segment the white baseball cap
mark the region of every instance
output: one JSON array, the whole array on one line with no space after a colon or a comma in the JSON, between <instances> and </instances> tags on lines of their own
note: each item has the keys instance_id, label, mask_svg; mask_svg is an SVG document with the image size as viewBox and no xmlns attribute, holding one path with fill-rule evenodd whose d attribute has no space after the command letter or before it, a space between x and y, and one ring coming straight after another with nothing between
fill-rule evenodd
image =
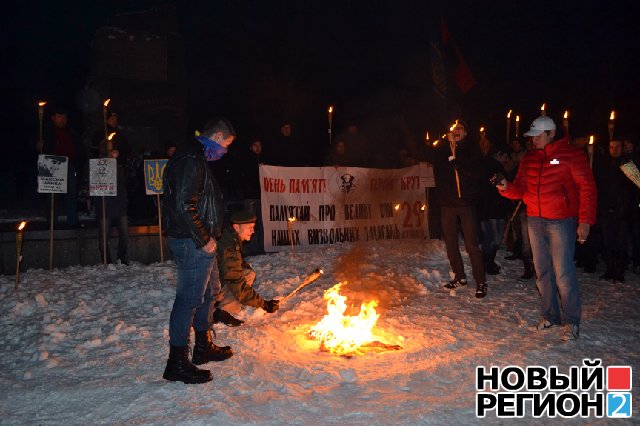
<instances>
[{"instance_id":1,"label":"white baseball cap","mask_svg":"<svg viewBox=\"0 0 640 426\"><path fill-rule=\"evenodd\" d=\"M540 116L534 120L529 130L523 136L537 136L546 131L556 130L556 126L553 120L547 116Z\"/></svg>"}]
</instances>

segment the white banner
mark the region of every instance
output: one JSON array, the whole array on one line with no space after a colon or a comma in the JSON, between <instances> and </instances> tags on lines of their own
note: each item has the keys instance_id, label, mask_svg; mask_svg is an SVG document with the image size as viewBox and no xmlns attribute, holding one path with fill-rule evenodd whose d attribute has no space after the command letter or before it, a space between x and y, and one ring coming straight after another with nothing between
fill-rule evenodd
<instances>
[{"instance_id":1,"label":"white banner","mask_svg":"<svg viewBox=\"0 0 640 426\"><path fill-rule=\"evenodd\" d=\"M89 159L89 169L90 179L89 183L90 191L90 196L117 196L117 160L113 158L102 158L98 159Z\"/></svg>"},{"instance_id":2,"label":"white banner","mask_svg":"<svg viewBox=\"0 0 640 426\"><path fill-rule=\"evenodd\" d=\"M290 248L291 244L303 246L399 239L421 239L425 237L425 182L434 179L420 176L421 171L433 171L430 167L413 166L401 169L375 169L348 167L280 167L260 165L262 219L264 226L264 246L266 251L277 251Z\"/></svg>"},{"instance_id":3,"label":"white banner","mask_svg":"<svg viewBox=\"0 0 640 426\"><path fill-rule=\"evenodd\" d=\"M38 169L38 193L67 193L68 157L64 156L46 155L43 154L38 156L38 161L37 165Z\"/></svg>"}]
</instances>

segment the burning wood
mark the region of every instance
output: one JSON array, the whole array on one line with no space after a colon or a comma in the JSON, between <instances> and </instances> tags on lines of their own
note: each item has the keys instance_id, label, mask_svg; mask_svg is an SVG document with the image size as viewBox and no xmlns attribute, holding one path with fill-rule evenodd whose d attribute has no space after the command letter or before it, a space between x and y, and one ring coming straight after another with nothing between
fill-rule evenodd
<instances>
[{"instance_id":1,"label":"burning wood","mask_svg":"<svg viewBox=\"0 0 640 426\"><path fill-rule=\"evenodd\" d=\"M344 315L347 308L347 297L339 294L343 283L339 283L325 291L324 299L328 301L327 306L328 314L317 324L311 328L310 335L317 340L321 341L320 349L332 353L349 357L362 353L368 348L384 350L398 350L403 348L397 345L389 345L374 339L373 329L380 315L376 312L377 300L361 303L360 311L357 316Z\"/></svg>"}]
</instances>

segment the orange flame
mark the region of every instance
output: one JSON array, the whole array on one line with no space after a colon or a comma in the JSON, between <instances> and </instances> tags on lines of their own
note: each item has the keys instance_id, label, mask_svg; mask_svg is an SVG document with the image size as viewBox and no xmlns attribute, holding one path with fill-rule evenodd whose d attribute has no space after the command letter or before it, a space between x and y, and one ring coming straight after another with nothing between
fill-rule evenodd
<instances>
[{"instance_id":1,"label":"orange flame","mask_svg":"<svg viewBox=\"0 0 640 426\"><path fill-rule=\"evenodd\" d=\"M400 209L401 205L399 203L394 205L394 210L397 211Z\"/></svg>"},{"instance_id":2,"label":"orange flame","mask_svg":"<svg viewBox=\"0 0 640 426\"><path fill-rule=\"evenodd\" d=\"M433 144L434 147L437 146L440 140L438 139L434 141Z\"/></svg>"},{"instance_id":3,"label":"orange flame","mask_svg":"<svg viewBox=\"0 0 640 426\"><path fill-rule=\"evenodd\" d=\"M112 132L112 133L108 135L107 139L110 141L111 141L116 134L116 132Z\"/></svg>"},{"instance_id":4,"label":"orange flame","mask_svg":"<svg viewBox=\"0 0 640 426\"><path fill-rule=\"evenodd\" d=\"M485 130L485 128L483 127L480 128L480 133L483 133Z\"/></svg>"},{"instance_id":5,"label":"orange flame","mask_svg":"<svg viewBox=\"0 0 640 426\"><path fill-rule=\"evenodd\" d=\"M27 223L26 221L22 221L19 225L17 229L19 230L17 231L22 231L25 227Z\"/></svg>"},{"instance_id":6,"label":"orange flame","mask_svg":"<svg viewBox=\"0 0 640 426\"><path fill-rule=\"evenodd\" d=\"M594 137L592 134L589 138L589 143L587 144L592 145L594 144Z\"/></svg>"},{"instance_id":7,"label":"orange flame","mask_svg":"<svg viewBox=\"0 0 640 426\"><path fill-rule=\"evenodd\" d=\"M378 303L376 300L361 303L359 315L355 316L344 315L347 308L346 297L340 294L340 290L343 283L339 283L324 292L324 299L328 301L327 306L328 314L317 324L310 329L310 335L323 343L324 348L335 354L350 354L366 343L370 342L374 339L372 330L380 316L375 309Z\"/></svg>"},{"instance_id":8,"label":"orange flame","mask_svg":"<svg viewBox=\"0 0 640 426\"><path fill-rule=\"evenodd\" d=\"M297 220L296 217L292 217L294 216L288 218L289 223L290 222L295 222Z\"/></svg>"},{"instance_id":9,"label":"orange flame","mask_svg":"<svg viewBox=\"0 0 640 426\"><path fill-rule=\"evenodd\" d=\"M333 111L333 106L330 106L328 110L328 111L330 115Z\"/></svg>"},{"instance_id":10,"label":"orange flame","mask_svg":"<svg viewBox=\"0 0 640 426\"><path fill-rule=\"evenodd\" d=\"M519 115L516 115L516 117L515 121L518 122L520 121L520 119Z\"/></svg>"},{"instance_id":11,"label":"orange flame","mask_svg":"<svg viewBox=\"0 0 640 426\"><path fill-rule=\"evenodd\" d=\"M110 102L111 99L108 99L104 101L103 106L106 108Z\"/></svg>"},{"instance_id":12,"label":"orange flame","mask_svg":"<svg viewBox=\"0 0 640 426\"><path fill-rule=\"evenodd\" d=\"M612 110L610 114L610 119L611 121L615 120L615 111Z\"/></svg>"},{"instance_id":13,"label":"orange flame","mask_svg":"<svg viewBox=\"0 0 640 426\"><path fill-rule=\"evenodd\" d=\"M430 138L429 133L430 132L426 131L426 141L429 141Z\"/></svg>"},{"instance_id":14,"label":"orange flame","mask_svg":"<svg viewBox=\"0 0 640 426\"><path fill-rule=\"evenodd\" d=\"M564 119L568 119L568 110L565 110L563 117Z\"/></svg>"},{"instance_id":15,"label":"orange flame","mask_svg":"<svg viewBox=\"0 0 640 426\"><path fill-rule=\"evenodd\" d=\"M425 211L426 207L426 204L422 204L420 209L421 211Z\"/></svg>"},{"instance_id":16,"label":"orange flame","mask_svg":"<svg viewBox=\"0 0 640 426\"><path fill-rule=\"evenodd\" d=\"M38 105L41 109L43 107L48 103L44 101L40 101L39 100Z\"/></svg>"},{"instance_id":17,"label":"orange flame","mask_svg":"<svg viewBox=\"0 0 640 426\"><path fill-rule=\"evenodd\" d=\"M512 111L511 108L508 112L507 117L508 119L512 117L511 116Z\"/></svg>"},{"instance_id":18,"label":"orange flame","mask_svg":"<svg viewBox=\"0 0 640 426\"><path fill-rule=\"evenodd\" d=\"M543 103L540 110L542 111L540 112L544 112L546 107L546 105L547 104Z\"/></svg>"}]
</instances>

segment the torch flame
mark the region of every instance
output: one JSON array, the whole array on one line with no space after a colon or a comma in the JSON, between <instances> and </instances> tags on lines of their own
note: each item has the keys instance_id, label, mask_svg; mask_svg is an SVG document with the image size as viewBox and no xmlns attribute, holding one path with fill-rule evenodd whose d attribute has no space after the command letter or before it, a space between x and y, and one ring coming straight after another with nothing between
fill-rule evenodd
<instances>
[{"instance_id":1,"label":"torch flame","mask_svg":"<svg viewBox=\"0 0 640 426\"><path fill-rule=\"evenodd\" d=\"M116 134L116 132L112 132L112 133L108 135L107 140L111 141Z\"/></svg>"},{"instance_id":2,"label":"torch flame","mask_svg":"<svg viewBox=\"0 0 640 426\"><path fill-rule=\"evenodd\" d=\"M568 119L568 110L565 110L563 117L564 119Z\"/></svg>"},{"instance_id":3,"label":"torch flame","mask_svg":"<svg viewBox=\"0 0 640 426\"><path fill-rule=\"evenodd\" d=\"M540 112L544 112L546 107L546 105L547 104L543 103L540 110L542 111Z\"/></svg>"},{"instance_id":4,"label":"torch flame","mask_svg":"<svg viewBox=\"0 0 640 426\"><path fill-rule=\"evenodd\" d=\"M615 120L615 111L612 110L610 115L610 119L611 121Z\"/></svg>"},{"instance_id":5,"label":"torch flame","mask_svg":"<svg viewBox=\"0 0 640 426\"><path fill-rule=\"evenodd\" d=\"M512 109L511 111L511 108L508 112L507 117L509 120L511 117Z\"/></svg>"},{"instance_id":6,"label":"torch flame","mask_svg":"<svg viewBox=\"0 0 640 426\"><path fill-rule=\"evenodd\" d=\"M421 211L425 211L426 207L426 204L422 204L420 209Z\"/></svg>"},{"instance_id":7,"label":"torch flame","mask_svg":"<svg viewBox=\"0 0 640 426\"><path fill-rule=\"evenodd\" d=\"M520 119L519 115L516 115L516 117L515 121L518 122L520 121Z\"/></svg>"},{"instance_id":8,"label":"torch flame","mask_svg":"<svg viewBox=\"0 0 640 426\"><path fill-rule=\"evenodd\" d=\"M429 138L429 133L430 132L426 131L426 141L429 141L430 137Z\"/></svg>"},{"instance_id":9,"label":"torch flame","mask_svg":"<svg viewBox=\"0 0 640 426\"><path fill-rule=\"evenodd\" d=\"M439 141L439 139L438 139L434 141L433 144L434 147L438 145Z\"/></svg>"},{"instance_id":10,"label":"torch flame","mask_svg":"<svg viewBox=\"0 0 640 426\"><path fill-rule=\"evenodd\" d=\"M394 210L397 211L400 209L400 205L399 203L394 206Z\"/></svg>"},{"instance_id":11,"label":"torch flame","mask_svg":"<svg viewBox=\"0 0 640 426\"><path fill-rule=\"evenodd\" d=\"M480 133L483 133L485 130L485 128L483 127L480 128Z\"/></svg>"},{"instance_id":12,"label":"torch flame","mask_svg":"<svg viewBox=\"0 0 640 426\"><path fill-rule=\"evenodd\" d=\"M19 230L17 231L22 231L25 227L27 223L26 221L22 221L19 225L17 229Z\"/></svg>"},{"instance_id":13,"label":"torch flame","mask_svg":"<svg viewBox=\"0 0 640 426\"><path fill-rule=\"evenodd\" d=\"M333 106L330 106L328 110L328 111L330 115L333 111Z\"/></svg>"},{"instance_id":14,"label":"torch flame","mask_svg":"<svg viewBox=\"0 0 640 426\"><path fill-rule=\"evenodd\" d=\"M106 108L110 102L110 99L108 99L104 101L103 106Z\"/></svg>"},{"instance_id":15,"label":"torch flame","mask_svg":"<svg viewBox=\"0 0 640 426\"><path fill-rule=\"evenodd\" d=\"M594 136L592 135L590 135L589 140L589 145L593 145L594 143Z\"/></svg>"},{"instance_id":16,"label":"torch flame","mask_svg":"<svg viewBox=\"0 0 640 426\"><path fill-rule=\"evenodd\" d=\"M42 108L43 107L48 103L44 101L39 101L38 104L38 106Z\"/></svg>"},{"instance_id":17,"label":"torch flame","mask_svg":"<svg viewBox=\"0 0 640 426\"><path fill-rule=\"evenodd\" d=\"M292 217L294 216L288 218L289 223L290 222L295 222L297 220L296 217Z\"/></svg>"},{"instance_id":18,"label":"torch flame","mask_svg":"<svg viewBox=\"0 0 640 426\"><path fill-rule=\"evenodd\" d=\"M355 316L344 315L347 308L347 297L340 294L340 290L343 283L339 283L324 292L324 299L328 301L327 306L328 314L317 324L310 329L310 335L323 343L324 348L335 354L350 354L366 343L373 341L374 337L372 331L380 315L374 310L378 303L374 300L362 303L359 314Z\"/></svg>"}]
</instances>

